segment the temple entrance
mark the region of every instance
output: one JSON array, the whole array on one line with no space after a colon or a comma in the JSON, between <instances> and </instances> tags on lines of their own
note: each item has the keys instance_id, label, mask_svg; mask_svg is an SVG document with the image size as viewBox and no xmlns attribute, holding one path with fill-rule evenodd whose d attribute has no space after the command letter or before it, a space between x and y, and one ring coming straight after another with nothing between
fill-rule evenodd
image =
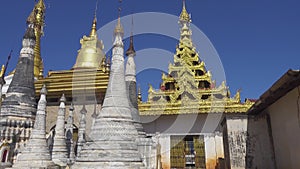
<instances>
[{"instance_id":1,"label":"temple entrance","mask_svg":"<svg viewBox=\"0 0 300 169\"><path fill-rule=\"evenodd\" d=\"M170 156L171 164L171 169L187 169L185 168L194 169L204 169L206 168L205 157L205 152L204 137L202 136L185 136L184 138L181 136L171 136L171 158Z\"/></svg>"}]
</instances>

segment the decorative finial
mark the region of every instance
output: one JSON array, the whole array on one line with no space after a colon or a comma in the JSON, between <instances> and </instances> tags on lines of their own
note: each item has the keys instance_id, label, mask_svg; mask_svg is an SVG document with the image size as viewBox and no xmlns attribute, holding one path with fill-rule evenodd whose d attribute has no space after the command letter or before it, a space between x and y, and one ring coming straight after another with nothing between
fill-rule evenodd
<instances>
[{"instance_id":1,"label":"decorative finial","mask_svg":"<svg viewBox=\"0 0 300 169\"><path fill-rule=\"evenodd\" d=\"M90 37L97 36L97 28L96 30L97 24L97 19L95 15L94 17L92 27L90 34Z\"/></svg>"},{"instance_id":2,"label":"decorative finial","mask_svg":"<svg viewBox=\"0 0 300 169\"><path fill-rule=\"evenodd\" d=\"M36 43L34 49L34 77L38 78L39 79L43 78L43 70L44 70L41 59L41 49L40 45L41 41L41 36L45 35L44 34L43 29L44 29L45 21L45 13L46 9L45 4L43 0L38 0L35 4L34 8L33 8L32 12L27 20L27 24L29 25L33 25L36 39Z\"/></svg>"},{"instance_id":3,"label":"decorative finial","mask_svg":"<svg viewBox=\"0 0 300 169\"><path fill-rule=\"evenodd\" d=\"M126 56L128 56L132 54L134 55L135 53L133 41L133 16L132 19L132 26L131 30L130 43L128 50L126 52Z\"/></svg>"},{"instance_id":4,"label":"decorative finial","mask_svg":"<svg viewBox=\"0 0 300 169\"><path fill-rule=\"evenodd\" d=\"M121 15L121 10L122 10L121 6L122 4L122 0L119 0L119 6L118 11L118 15L119 19Z\"/></svg>"},{"instance_id":5,"label":"decorative finial","mask_svg":"<svg viewBox=\"0 0 300 169\"><path fill-rule=\"evenodd\" d=\"M35 24L37 24L37 27L42 26L44 25L44 21L45 11L46 8L43 0L39 0L37 4L35 6L33 10L35 17Z\"/></svg>"},{"instance_id":6,"label":"decorative finial","mask_svg":"<svg viewBox=\"0 0 300 169\"><path fill-rule=\"evenodd\" d=\"M95 17L98 10L98 8L99 0L97 0L96 3L94 14Z\"/></svg>"},{"instance_id":7,"label":"decorative finial","mask_svg":"<svg viewBox=\"0 0 300 169\"><path fill-rule=\"evenodd\" d=\"M187 11L186 8L185 0L183 0L183 6L182 11L180 15L180 21L192 22L191 21L190 16Z\"/></svg>"},{"instance_id":8,"label":"decorative finial","mask_svg":"<svg viewBox=\"0 0 300 169\"><path fill-rule=\"evenodd\" d=\"M134 25L133 15L132 14L131 27L131 35L133 35L133 31Z\"/></svg>"},{"instance_id":9,"label":"decorative finial","mask_svg":"<svg viewBox=\"0 0 300 169\"><path fill-rule=\"evenodd\" d=\"M45 9L45 5L43 0L38 0L40 1L36 4L36 8L39 8L44 10Z\"/></svg>"},{"instance_id":10,"label":"decorative finial","mask_svg":"<svg viewBox=\"0 0 300 169\"><path fill-rule=\"evenodd\" d=\"M121 18L121 5L118 9L119 14L118 15L118 19L117 24L114 31L115 35L119 33L119 35L120 33L122 37L124 35L124 31L122 26L121 23L120 16ZM122 2L122 1L123 0L119 0L120 6Z\"/></svg>"},{"instance_id":11,"label":"decorative finial","mask_svg":"<svg viewBox=\"0 0 300 169\"><path fill-rule=\"evenodd\" d=\"M47 93L46 83L45 85L44 83L40 92L42 94L46 95Z\"/></svg>"},{"instance_id":12,"label":"decorative finial","mask_svg":"<svg viewBox=\"0 0 300 169\"><path fill-rule=\"evenodd\" d=\"M91 38L93 36L97 36L97 15L96 15L98 8L98 0L96 1L96 5L94 13L94 17L92 27L90 34Z\"/></svg>"},{"instance_id":13,"label":"decorative finial","mask_svg":"<svg viewBox=\"0 0 300 169\"><path fill-rule=\"evenodd\" d=\"M63 92L61 99L60 97L60 102L66 102L66 98L64 93Z\"/></svg>"}]
</instances>

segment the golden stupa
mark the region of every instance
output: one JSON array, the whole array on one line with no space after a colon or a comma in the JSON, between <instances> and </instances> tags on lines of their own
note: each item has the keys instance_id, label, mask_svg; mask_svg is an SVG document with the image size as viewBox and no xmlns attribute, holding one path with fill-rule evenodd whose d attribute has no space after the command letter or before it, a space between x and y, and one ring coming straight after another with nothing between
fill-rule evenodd
<instances>
[{"instance_id":1,"label":"golden stupa","mask_svg":"<svg viewBox=\"0 0 300 169\"><path fill-rule=\"evenodd\" d=\"M83 96L87 97L84 101L88 101L91 95L96 97L97 103L101 103L108 84L109 74L109 63L106 62L106 57L103 51L104 47L102 41L98 40L97 31L97 20L95 15L92 25L91 31L89 36L85 36L80 40L81 48L78 52L76 62L73 67L69 70L53 71L49 71L47 77L38 79L35 84L36 94L38 96L40 95L40 91L43 85L46 84L48 92L47 96L50 103L52 102L56 102L63 93L66 95L67 101L75 101ZM103 92L103 95L99 94Z\"/></svg>"}]
</instances>

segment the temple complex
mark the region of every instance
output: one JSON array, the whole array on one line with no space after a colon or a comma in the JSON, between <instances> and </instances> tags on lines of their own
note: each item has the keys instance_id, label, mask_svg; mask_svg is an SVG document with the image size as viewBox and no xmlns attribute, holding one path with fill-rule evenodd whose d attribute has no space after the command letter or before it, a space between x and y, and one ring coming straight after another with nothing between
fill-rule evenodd
<instances>
[{"instance_id":1,"label":"temple complex","mask_svg":"<svg viewBox=\"0 0 300 169\"><path fill-rule=\"evenodd\" d=\"M191 19L184 4L179 18L180 32L180 38L174 57L174 63L169 65L169 71L168 75L163 74L160 89L156 90L151 85L149 88L147 101L142 103L140 90L137 94L135 63L134 58L136 54L134 47L133 36L131 34L129 47L126 53L128 59L125 67L124 58L123 29L120 16L114 31L115 40L112 53L111 66L103 51L103 42L98 40L97 29L97 18L95 14L89 36L85 36L80 40L81 46L74 66L68 70L49 71L47 76L43 77L42 60L40 56L40 39L44 22L43 18L45 13L44 2L40 0L36 5L28 20L32 19L32 25L36 41L33 49L34 59L32 78L36 80L29 83L35 87L29 94L34 94L37 101L40 96L44 96L47 87L47 96L46 117L45 130L40 131L38 136L33 135L31 139L45 137L54 166L77 168L84 168L88 166L101 166L101 168L152 168L214 168L219 165L217 160L224 158L221 129L217 118L222 119L224 113L245 113L253 103L248 102L242 103L238 92L234 97L230 97L230 92L224 81L218 88L210 72L206 70L205 63L200 59L192 40L192 35L190 27ZM15 147L15 152L8 161L17 168L26 162L24 155L17 158L18 151L23 151ZM194 126L181 127L191 118L195 118ZM29 139L35 116L33 115L25 142ZM183 115L171 130L170 126L178 115ZM14 79L9 84L4 103L14 83ZM214 127L204 127L207 119L214 123ZM18 68L8 76L16 79L18 72ZM141 122L158 115L160 117L148 123ZM9 145L13 142L4 138L2 146ZM209 114L213 114L214 118L210 119ZM24 148L24 154L29 154ZM101 158L96 157L101 154ZM119 152L117 156L115 152Z\"/></svg>"},{"instance_id":2,"label":"temple complex","mask_svg":"<svg viewBox=\"0 0 300 169\"><path fill-rule=\"evenodd\" d=\"M43 32L45 9L44 0L39 0L27 20L27 29L23 37L19 59L14 71L5 76L7 64L2 67L0 74L1 101L0 124L0 168L33 169L43 168L56 169L61 168L84 169L102 169L106 168L121 169L183 169L187 168L194 169L267 168L296 168L300 165L297 159L297 150L280 150L273 145L292 148L280 140L288 141L279 136L293 140L287 131L292 127L293 131L299 133L297 117L297 110L294 106L285 103L284 98L291 103L298 98L297 89L300 83L299 72L290 70L264 94L256 101L248 99L242 102L239 90L232 96L228 86L224 80L218 86L212 74L207 68L194 44L191 27L191 16L188 12L184 0L178 23L180 38L173 57L173 63L169 64L167 73L162 74L160 86L157 90L150 83L146 102L141 100L142 93L137 87L136 71L134 37L132 31L129 41L129 48L125 51L123 42L124 30L120 13L115 28L110 32L114 38L111 58L107 58L104 52L104 43L98 39L97 28L97 18L95 13L89 35L84 35L80 40L81 47L78 51L76 61L71 69L49 71L45 77L40 45ZM293 119L285 117L281 114L287 106L291 107L290 115ZM291 164L282 159L290 153L294 156L290 158ZM284 131L280 130L280 118L285 122ZM298 134L296 140L300 140Z\"/></svg>"}]
</instances>

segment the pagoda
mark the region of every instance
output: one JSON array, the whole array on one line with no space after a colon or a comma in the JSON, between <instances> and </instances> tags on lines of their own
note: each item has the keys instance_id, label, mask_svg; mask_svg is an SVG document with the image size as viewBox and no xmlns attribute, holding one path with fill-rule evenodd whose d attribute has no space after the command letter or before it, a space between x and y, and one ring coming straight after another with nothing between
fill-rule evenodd
<instances>
[{"instance_id":1,"label":"pagoda","mask_svg":"<svg viewBox=\"0 0 300 169\"><path fill-rule=\"evenodd\" d=\"M48 104L57 103L60 97L64 92L67 102L74 101L78 101L76 97L81 97L84 93L87 98L90 95L95 96L94 98L90 98L90 100L93 100L99 103L103 100L101 93L105 93L108 84L109 74L109 63L106 62L106 57L103 51L103 42L98 39L97 30L97 19L95 14L93 21L91 31L89 36L85 36L80 40L81 48L78 52L78 56L74 65L70 70L50 71L48 73L48 77L42 78L35 82L36 94L38 96L43 84L47 84L48 96Z\"/></svg>"},{"instance_id":2,"label":"pagoda","mask_svg":"<svg viewBox=\"0 0 300 169\"><path fill-rule=\"evenodd\" d=\"M216 82L212 79L212 75L206 68L204 61L200 59L192 40L192 32L190 28L191 20L190 16L187 11L184 2L183 4L183 8L179 18L180 32L180 38L179 43L176 48L176 52L174 56L173 64L170 63L168 67L168 74L162 73L162 82L158 90L155 89L149 84L148 99L145 103L139 100L139 108L141 115L165 115L199 113L232 113L245 112L254 104L247 100L245 103L242 103L240 97L240 90L238 90L234 97L230 97L230 93L229 89L224 80L220 86L216 86Z\"/></svg>"},{"instance_id":3,"label":"pagoda","mask_svg":"<svg viewBox=\"0 0 300 169\"><path fill-rule=\"evenodd\" d=\"M45 20L44 22L46 8L45 5L44 0L39 0L39 1L35 3L35 5L28 18L27 23L30 22L34 22L34 28L33 26L35 38L36 40L34 48L34 69L33 71L35 80L43 78L44 68L43 60L41 56L41 38L44 34L43 30L44 28ZM6 94L14 75L16 71L16 69L15 69L6 76L2 79L6 81L5 82L2 86L1 90L1 96ZM39 88L39 92L41 90L42 86ZM36 98L39 98L39 95L36 95Z\"/></svg>"}]
</instances>

